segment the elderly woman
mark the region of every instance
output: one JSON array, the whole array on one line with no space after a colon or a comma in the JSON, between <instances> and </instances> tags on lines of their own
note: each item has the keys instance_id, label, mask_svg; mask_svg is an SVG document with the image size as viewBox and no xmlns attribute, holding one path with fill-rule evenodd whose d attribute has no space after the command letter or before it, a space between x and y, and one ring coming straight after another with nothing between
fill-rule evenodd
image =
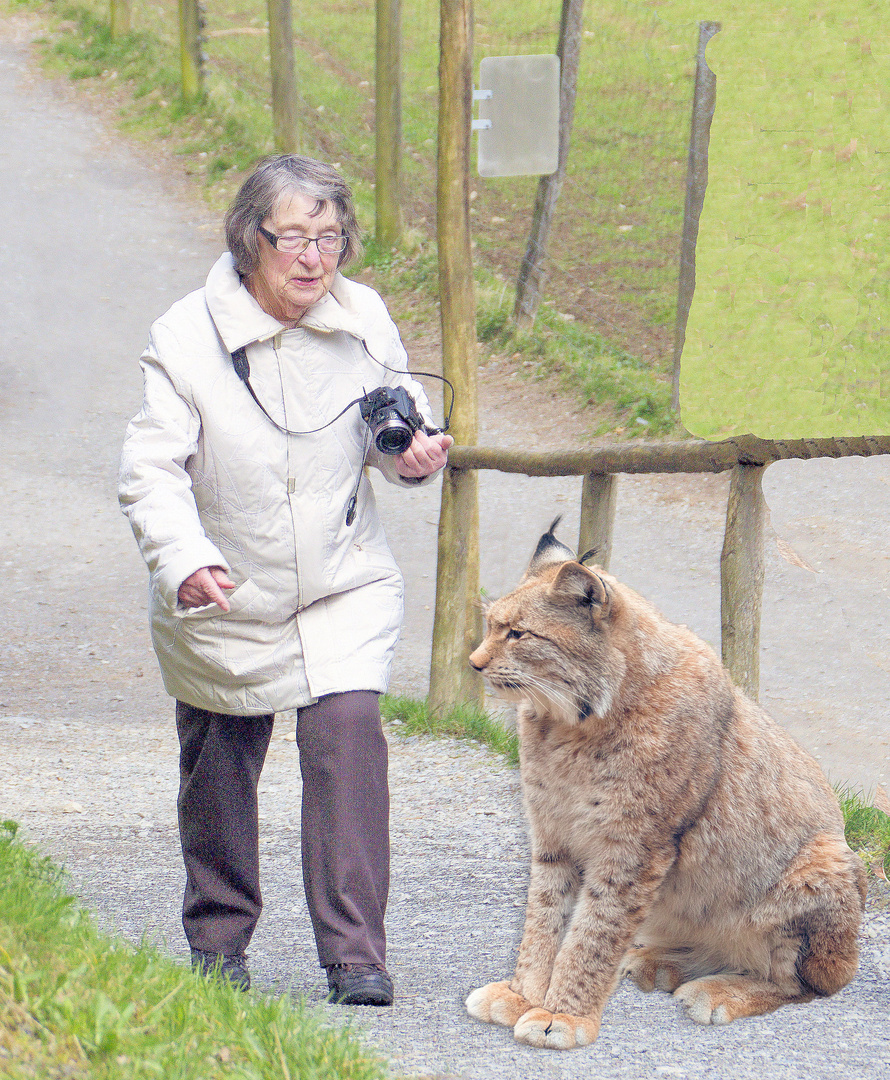
<instances>
[{"instance_id":1,"label":"elderly woman","mask_svg":"<svg viewBox=\"0 0 890 1080\"><path fill-rule=\"evenodd\" d=\"M365 465L373 465L390 483L407 488L430 480L445 465L451 437L418 428L404 452L384 455L375 448L355 400L378 385L405 387L428 419L424 390L406 374L407 358L395 327L376 292L341 275L360 248L351 194L336 170L312 159L283 155L264 160L242 186L226 218L227 251L212 268L204 287L181 300L153 325L143 358L144 404L128 428L121 468L121 500L149 569L151 630L166 689L175 699L180 752L179 824L187 877L182 920L196 970L220 973L244 989L250 985L244 954L259 916L257 785L277 711L297 709L297 741L303 780L302 853L304 884L321 966L326 969L332 1000L350 1004L391 1005L393 988L385 967L384 919L389 869L387 755L377 698L385 690L402 617L402 580L383 535Z\"/></svg>"}]
</instances>

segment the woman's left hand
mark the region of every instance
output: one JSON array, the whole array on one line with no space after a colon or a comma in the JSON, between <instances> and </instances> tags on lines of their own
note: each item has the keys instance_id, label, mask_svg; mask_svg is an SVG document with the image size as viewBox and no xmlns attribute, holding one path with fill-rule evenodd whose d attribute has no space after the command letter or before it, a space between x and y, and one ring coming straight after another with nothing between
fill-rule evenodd
<instances>
[{"instance_id":1,"label":"woman's left hand","mask_svg":"<svg viewBox=\"0 0 890 1080\"><path fill-rule=\"evenodd\" d=\"M425 478L440 470L447 464L448 450L453 444L453 438L446 434L427 435L421 430L417 430L414 435L412 442L407 450L395 457L396 466L399 473L404 479Z\"/></svg>"}]
</instances>

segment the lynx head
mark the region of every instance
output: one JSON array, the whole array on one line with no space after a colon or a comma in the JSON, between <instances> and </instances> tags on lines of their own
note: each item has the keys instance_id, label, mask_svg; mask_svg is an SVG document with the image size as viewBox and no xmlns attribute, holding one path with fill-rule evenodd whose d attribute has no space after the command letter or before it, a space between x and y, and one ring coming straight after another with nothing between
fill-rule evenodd
<instances>
[{"instance_id":1,"label":"lynx head","mask_svg":"<svg viewBox=\"0 0 890 1080\"><path fill-rule=\"evenodd\" d=\"M470 664L482 673L495 691L509 700L529 702L536 712L573 725L592 717L604 718L617 697L625 671L625 657L617 642L622 636L625 605L620 585L600 568L589 569L553 535L559 517L540 539L528 568L516 590L491 604L486 613L487 633L481 645L470 656Z\"/></svg>"}]
</instances>

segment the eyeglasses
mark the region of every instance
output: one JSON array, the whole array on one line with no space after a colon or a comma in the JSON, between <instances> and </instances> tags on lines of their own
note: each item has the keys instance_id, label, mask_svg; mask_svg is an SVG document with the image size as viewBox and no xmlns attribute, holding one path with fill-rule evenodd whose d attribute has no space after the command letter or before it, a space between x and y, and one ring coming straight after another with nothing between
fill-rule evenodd
<instances>
[{"instance_id":1,"label":"eyeglasses","mask_svg":"<svg viewBox=\"0 0 890 1080\"><path fill-rule=\"evenodd\" d=\"M276 235L260 226L258 230L276 250L287 253L300 254L306 251L311 243L315 243L320 254L338 254L345 250L349 239L342 235L324 234L318 237L306 237L295 234Z\"/></svg>"}]
</instances>

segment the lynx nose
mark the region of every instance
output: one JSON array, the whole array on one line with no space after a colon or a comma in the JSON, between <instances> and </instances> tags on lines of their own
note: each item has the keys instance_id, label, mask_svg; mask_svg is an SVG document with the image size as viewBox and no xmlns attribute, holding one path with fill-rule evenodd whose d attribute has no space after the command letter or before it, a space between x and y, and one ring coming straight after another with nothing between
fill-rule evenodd
<instances>
[{"instance_id":1,"label":"lynx nose","mask_svg":"<svg viewBox=\"0 0 890 1080\"><path fill-rule=\"evenodd\" d=\"M482 672L489 663L491 658L487 651L480 645L469 657L469 662L472 667L478 671Z\"/></svg>"}]
</instances>

